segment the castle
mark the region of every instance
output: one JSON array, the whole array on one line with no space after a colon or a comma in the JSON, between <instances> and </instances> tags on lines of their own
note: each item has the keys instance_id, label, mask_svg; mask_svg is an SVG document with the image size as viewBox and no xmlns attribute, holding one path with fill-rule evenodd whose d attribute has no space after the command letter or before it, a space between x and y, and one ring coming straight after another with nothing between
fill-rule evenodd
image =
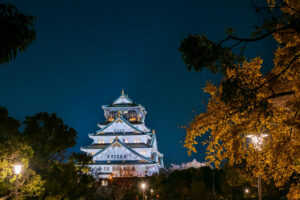
<instances>
[{"instance_id":1,"label":"castle","mask_svg":"<svg viewBox=\"0 0 300 200\"><path fill-rule=\"evenodd\" d=\"M160 171L158 170L164 167L163 160L163 154L158 151L156 134L154 130L152 131L146 127L145 122L146 111L143 106L132 101L122 90L122 94L111 104L102 106L106 120L104 123L98 124L99 130L89 136L93 141L91 145L83 147L80 149L93 157L93 164L88 165L92 172L99 178L106 179L112 177L129 177L133 176L138 177L150 176Z\"/></svg>"}]
</instances>

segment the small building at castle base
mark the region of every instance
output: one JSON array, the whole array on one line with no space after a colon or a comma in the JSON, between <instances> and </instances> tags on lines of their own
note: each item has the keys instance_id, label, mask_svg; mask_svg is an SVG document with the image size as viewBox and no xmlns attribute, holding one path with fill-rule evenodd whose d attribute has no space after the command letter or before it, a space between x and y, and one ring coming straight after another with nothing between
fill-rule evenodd
<instances>
[{"instance_id":1,"label":"small building at castle base","mask_svg":"<svg viewBox=\"0 0 300 200\"><path fill-rule=\"evenodd\" d=\"M108 179L112 177L140 177L151 176L164 167L163 160L163 154L158 151L156 134L154 130L151 131L145 124L145 119L147 112L143 106L134 102L122 91L122 95L110 104L102 106L103 111L104 109L105 122L98 124L99 130L88 136L93 140L91 145L83 147L80 149L93 157L93 164L89 165L92 174L102 179Z\"/></svg>"}]
</instances>

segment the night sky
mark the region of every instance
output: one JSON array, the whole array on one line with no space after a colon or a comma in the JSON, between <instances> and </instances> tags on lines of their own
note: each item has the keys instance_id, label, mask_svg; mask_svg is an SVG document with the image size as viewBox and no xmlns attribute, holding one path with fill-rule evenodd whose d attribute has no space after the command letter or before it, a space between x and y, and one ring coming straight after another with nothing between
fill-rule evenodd
<instances>
[{"instance_id":1,"label":"night sky","mask_svg":"<svg viewBox=\"0 0 300 200\"><path fill-rule=\"evenodd\" d=\"M21 120L26 116L46 111L50 113L54 112L71 127L75 128L78 134L77 144L71 151L79 151L80 147L91 144L88 134L98 130L96 123L105 121L101 106L110 103L120 95L123 88L133 101L143 105L147 111L146 122L148 128L156 130L159 150L165 154L165 164L186 162L196 158L200 161L204 161L204 147L199 147L199 153L189 157L183 147L185 131L178 127L189 122L195 114L205 110L205 106L201 104L203 98L207 102L207 97L202 92L205 82L210 80L214 83L219 83L221 76L212 74L207 71L200 72L188 72L178 50L181 40L189 34L197 34L204 33L211 39L218 41L225 37L224 31L229 27L233 27L240 36L248 36L254 25L262 21L251 7L250 1L233 0L203 1L199 0L193 1L184 0L180 1L144 0L135 1L63 0L20 0L8 2L13 4L23 13L36 16L35 29L37 33L37 38L26 51L18 55L16 60L0 67L0 104L8 109L11 116ZM244 54L252 58L257 55L263 57L269 65L272 59L273 41L269 39L249 46Z\"/></svg>"}]
</instances>

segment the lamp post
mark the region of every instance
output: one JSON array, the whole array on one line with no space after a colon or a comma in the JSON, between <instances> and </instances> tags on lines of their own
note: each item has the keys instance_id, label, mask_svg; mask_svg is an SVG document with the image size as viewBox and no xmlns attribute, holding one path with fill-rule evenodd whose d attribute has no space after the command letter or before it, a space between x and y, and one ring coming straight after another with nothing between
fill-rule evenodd
<instances>
[{"instance_id":1,"label":"lamp post","mask_svg":"<svg viewBox=\"0 0 300 200\"><path fill-rule=\"evenodd\" d=\"M15 164L14 167L14 172L16 175L16 180L15 195L15 199L18 200L18 190L19 182L18 184L19 180L19 174L21 173L23 165L19 164Z\"/></svg>"},{"instance_id":2,"label":"lamp post","mask_svg":"<svg viewBox=\"0 0 300 200\"><path fill-rule=\"evenodd\" d=\"M142 183L141 186L143 194L142 193L143 197L142 199L144 200L144 192L146 185L145 183Z\"/></svg>"},{"instance_id":3,"label":"lamp post","mask_svg":"<svg viewBox=\"0 0 300 200\"><path fill-rule=\"evenodd\" d=\"M261 150L261 145L262 147L264 138L268 136L267 134L262 134L258 135L249 135L246 137L250 138L253 144L255 149L260 150ZM262 200L262 187L261 178L261 174L258 174L258 200Z\"/></svg>"}]
</instances>

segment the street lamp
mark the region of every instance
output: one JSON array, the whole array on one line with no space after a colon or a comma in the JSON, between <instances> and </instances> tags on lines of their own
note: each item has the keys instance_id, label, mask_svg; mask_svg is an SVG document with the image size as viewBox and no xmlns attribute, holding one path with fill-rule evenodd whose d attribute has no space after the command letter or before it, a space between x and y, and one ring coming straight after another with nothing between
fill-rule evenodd
<instances>
[{"instance_id":1,"label":"street lamp","mask_svg":"<svg viewBox=\"0 0 300 200\"><path fill-rule=\"evenodd\" d=\"M151 199L153 196L154 190L152 188L150 189Z\"/></svg>"},{"instance_id":2,"label":"street lamp","mask_svg":"<svg viewBox=\"0 0 300 200\"><path fill-rule=\"evenodd\" d=\"M251 140L253 144L255 149L260 150L261 150L261 146L263 145L264 138L268 136L268 134L262 134L258 135L247 135L246 137L251 139Z\"/></svg>"},{"instance_id":3,"label":"street lamp","mask_svg":"<svg viewBox=\"0 0 300 200\"><path fill-rule=\"evenodd\" d=\"M263 144L264 138L268 136L268 134L262 134L258 135L247 135L246 137L251 139L251 140L253 144L255 149L260 150L261 150L261 148ZM262 187L261 178L261 174L258 174L258 200L262 200Z\"/></svg>"},{"instance_id":4,"label":"street lamp","mask_svg":"<svg viewBox=\"0 0 300 200\"><path fill-rule=\"evenodd\" d=\"M24 165L19 164L15 164L14 167L14 172L16 175L16 182L15 195L15 199L18 200L18 188L19 184L18 186L19 182L18 184L19 180L19 174L21 173L23 166Z\"/></svg>"},{"instance_id":5,"label":"street lamp","mask_svg":"<svg viewBox=\"0 0 300 200\"><path fill-rule=\"evenodd\" d=\"M250 191L247 187L245 190L246 195L247 193L248 195Z\"/></svg>"},{"instance_id":6,"label":"street lamp","mask_svg":"<svg viewBox=\"0 0 300 200\"><path fill-rule=\"evenodd\" d=\"M144 183L142 183L141 186L143 194L143 198L142 199L144 200L144 191L146 187L146 184Z\"/></svg>"}]
</instances>

